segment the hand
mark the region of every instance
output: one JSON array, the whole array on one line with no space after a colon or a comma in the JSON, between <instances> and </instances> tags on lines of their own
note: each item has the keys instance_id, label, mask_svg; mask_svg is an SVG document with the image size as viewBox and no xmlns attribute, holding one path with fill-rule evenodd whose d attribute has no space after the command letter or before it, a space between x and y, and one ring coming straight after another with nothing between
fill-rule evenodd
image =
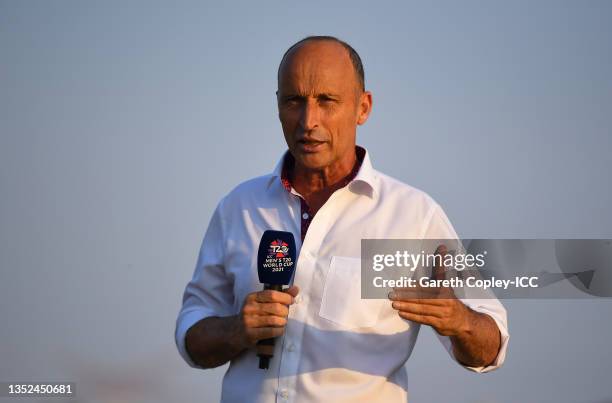
<instances>
[{"instance_id":1,"label":"hand","mask_svg":"<svg viewBox=\"0 0 612 403\"><path fill-rule=\"evenodd\" d=\"M259 340L277 337L283 334L286 325L289 308L299 291L298 286L293 286L283 291L265 290L248 294L238 317L240 324L243 342L246 347L254 347Z\"/></svg>"},{"instance_id":2,"label":"hand","mask_svg":"<svg viewBox=\"0 0 612 403\"><path fill-rule=\"evenodd\" d=\"M389 294L389 298L392 302L392 307L398 311L399 317L433 327L438 334L446 336L456 336L470 332L471 317L472 311L456 297L451 287L425 287L416 286L407 288L397 288ZM433 268L433 278L437 280L445 279L444 268L440 265ZM447 251L446 246L442 245L437 248L436 253L442 256L442 262Z\"/></svg>"}]
</instances>

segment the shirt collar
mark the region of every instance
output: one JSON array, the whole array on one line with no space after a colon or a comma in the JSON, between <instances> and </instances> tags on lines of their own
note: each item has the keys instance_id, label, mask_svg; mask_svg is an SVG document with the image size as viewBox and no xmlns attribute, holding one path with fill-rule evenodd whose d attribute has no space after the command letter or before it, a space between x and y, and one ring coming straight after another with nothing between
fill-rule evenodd
<instances>
[{"instance_id":1,"label":"shirt collar","mask_svg":"<svg viewBox=\"0 0 612 403\"><path fill-rule=\"evenodd\" d=\"M375 196L377 192L376 179L375 171L372 166L367 150L360 146L356 146L356 152L358 161L361 161L357 172L348 184L350 190L356 193L365 193L371 197ZM280 181L282 186L290 192L290 183L284 178L283 171L286 167L285 163L292 157L287 149L276 165L272 173L268 185L268 189L275 180Z\"/></svg>"}]
</instances>

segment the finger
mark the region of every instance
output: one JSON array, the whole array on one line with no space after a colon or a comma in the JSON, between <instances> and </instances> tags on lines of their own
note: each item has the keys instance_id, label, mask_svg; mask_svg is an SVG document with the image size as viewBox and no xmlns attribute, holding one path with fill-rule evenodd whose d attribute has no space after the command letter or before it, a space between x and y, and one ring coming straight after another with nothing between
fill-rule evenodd
<instances>
[{"instance_id":1,"label":"finger","mask_svg":"<svg viewBox=\"0 0 612 403\"><path fill-rule=\"evenodd\" d=\"M281 317L287 317L289 312L288 306L278 303L259 303L255 302L245 306L244 311L245 314L256 315L275 315Z\"/></svg>"},{"instance_id":2,"label":"finger","mask_svg":"<svg viewBox=\"0 0 612 403\"><path fill-rule=\"evenodd\" d=\"M270 290L264 290L256 293L255 301L263 303L280 303L286 305L290 305L293 301L293 296L288 293L282 291Z\"/></svg>"},{"instance_id":3,"label":"finger","mask_svg":"<svg viewBox=\"0 0 612 403\"><path fill-rule=\"evenodd\" d=\"M439 292L438 297L438 299L444 301L452 299L457 299L457 298L453 289L454 288L448 287L442 287Z\"/></svg>"},{"instance_id":4,"label":"finger","mask_svg":"<svg viewBox=\"0 0 612 403\"><path fill-rule=\"evenodd\" d=\"M271 315L254 315L252 316L245 316L245 322L246 326L250 329L272 327L283 327L287 324L287 319L279 316Z\"/></svg>"},{"instance_id":5,"label":"finger","mask_svg":"<svg viewBox=\"0 0 612 403\"><path fill-rule=\"evenodd\" d=\"M413 303L396 301L392 303L392 308L401 312L417 314L422 315L431 316L439 318L443 318L446 312L446 308L444 307L433 305L428 305L417 303Z\"/></svg>"},{"instance_id":6,"label":"finger","mask_svg":"<svg viewBox=\"0 0 612 403\"><path fill-rule=\"evenodd\" d=\"M448 304L448 300L446 299L435 299L413 298L407 298L405 299L394 299L391 301L404 302L417 304L428 305L439 306L443 306Z\"/></svg>"},{"instance_id":7,"label":"finger","mask_svg":"<svg viewBox=\"0 0 612 403\"><path fill-rule=\"evenodd\" d=\"M434 317L416 314L411 313L402 311L398 311L399 316L404 319L423 324L428 325L434 327L438 324L438 319Z\"/></svg>"},{"instance_id":8,"label":"finger","mask_svg":"<svg viewBox=\"0 0 612 403\"><path fill-rule=\"evenodd\" d=\"M244 305L249 304L247 303L255 301L257 300L257 296L258 292L250 292L246 297L244 303Z\"/></svg>"},{"instance_id":9,"label":"finger","mask_svg":"<svg viewBox=\"0 0 612 403\"><path fill-rule=\"evenodd\" d=\"M429 294L433 295L438 293L440 287L426 287L417 286L413 287L394 288L393 291L395 296L419 295L429 295Z\"/></svg>"},{"instance_id":10,"label":"finger","mask_svg":"<svg viewBox=\"0 0 612 403\"><path fill-rule=\"evenodd\" d=\"M449 286L439 286L441 287L434 286L426 287L416 286L414 287L401 287L393 288L393 291L388 294L388 298L392 300L419 299L435 299L456 298L453 289Z\"/></svg>"},{"instance_id":11,"label":"finger","mask_svg":"<svg viewBox=\"0 0 612 403\"><path fill-rule=\"evenodd\" d=\"M433 299L438 297L439 293L439 289L435 287L429 287L427 288L419 287L409 288L398 288L394 290L388 294L388 298L392 300L420 299Z\"/></svg>"}]
</instances>

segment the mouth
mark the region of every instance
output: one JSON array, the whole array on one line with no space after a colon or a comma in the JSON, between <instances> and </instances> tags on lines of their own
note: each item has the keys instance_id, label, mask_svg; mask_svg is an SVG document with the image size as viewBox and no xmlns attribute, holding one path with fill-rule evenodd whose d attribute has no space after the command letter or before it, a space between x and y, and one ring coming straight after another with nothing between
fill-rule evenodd
<instances>
[{"instance_id":1,"label":"mouth","mask_svg":"<svg viewBox=\"0 0 612 403\"><path fill-rule=\"evenodd\" d=\"M304 140L299 140L297 143L298 147L302 152L307 153L315 153L321 150L326 142L324 141L313 140L303 139Z\"/></svg>"}]
</instances>

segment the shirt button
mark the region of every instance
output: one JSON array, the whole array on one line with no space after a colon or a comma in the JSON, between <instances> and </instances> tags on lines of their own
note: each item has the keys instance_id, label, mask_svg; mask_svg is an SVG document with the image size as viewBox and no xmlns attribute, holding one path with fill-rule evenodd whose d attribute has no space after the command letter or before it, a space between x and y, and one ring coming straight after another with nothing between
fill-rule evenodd
<instances>
[{"instance_id":1,"label":"shirt button","mask_svg":"<svg viewBox=\"0 0 612 403\"><path fill-rule=\"evenodd\" d=\"M280 395L282 399L287 399L288 397L288 391L286 389L282 389L280 392Z\"/></svg>"},{"instance_id":2,"label":"shirt button","mask_svg":"<svg viewBox=\"0 0 612 403\"><path fill-rule=\"evenodd\" d=\"M292 343L290 343L288 347L288 351L291 352L293 352L295 349L295 345Z\"/></svg>"},{"instance_id":3,"label":"shirt button","mask_svg":"<svg viewBox=\"0 0 612 403\"><path fill-rule=\"evenodd\" d=\"M302 216L303 219L306 220L309 218L309 214L307 213L303 213Z\"/></svg>"}]
</instances>

